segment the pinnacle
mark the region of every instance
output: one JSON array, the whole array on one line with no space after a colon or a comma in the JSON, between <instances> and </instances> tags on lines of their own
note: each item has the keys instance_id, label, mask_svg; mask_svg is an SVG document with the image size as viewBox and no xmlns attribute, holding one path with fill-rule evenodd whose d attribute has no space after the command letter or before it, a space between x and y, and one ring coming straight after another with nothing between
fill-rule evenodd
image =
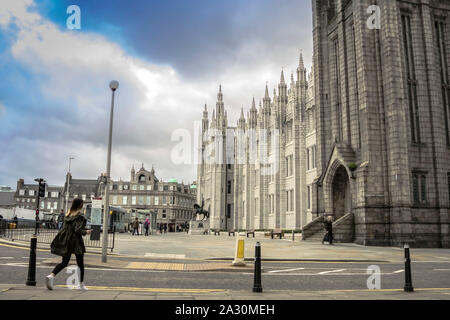
<instances>
[{"instance_id":1,"label":"pinnacle","mask_svg":"<svg viewBox=\"0 0 450 320\"><path fill-rule=\"evenodd\" d=\"M282 84L286 83L285 82L284 75L284 71L282 68L280 82Z\"/></svg>"}]
</instances>

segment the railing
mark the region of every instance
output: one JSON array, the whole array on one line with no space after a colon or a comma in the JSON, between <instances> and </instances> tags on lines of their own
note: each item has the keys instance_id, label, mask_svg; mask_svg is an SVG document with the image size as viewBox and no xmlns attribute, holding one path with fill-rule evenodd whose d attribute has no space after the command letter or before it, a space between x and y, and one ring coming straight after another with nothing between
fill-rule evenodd
<instances>
[{"instance_id":1,"label":"railing","mask_svg":"<svg viewBox=\"0 0 450 320\"><path fill-rule=\"evenodd\" d=\"M27 226L19 224L19 228L11 228L12 220L6 220L2 219L0 222L0 237L6 239L13 241L19 241L30 242L31 237L35 234L35 230L36 223L31 221L31 223ZM37 231L37 243L50 244L57 234L59 230L55 229L51 229L43 228L41 224ZM84 235L83 239L85 247L98 248L102 248L102 235L99 240L91 240L90 235ZM108 246L107 248L113 251L115 242L115 228L112 230L108 230Z\"/></svg>"}]
</instances>

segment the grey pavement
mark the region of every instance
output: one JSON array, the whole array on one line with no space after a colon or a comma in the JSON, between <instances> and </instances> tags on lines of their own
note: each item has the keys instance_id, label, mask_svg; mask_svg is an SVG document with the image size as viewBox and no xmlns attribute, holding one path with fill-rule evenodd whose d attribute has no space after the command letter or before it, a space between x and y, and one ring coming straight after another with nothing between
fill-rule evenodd
<instances>
[{"instance_id":1,"label":"grey pavement","mask_svg":"<svg viewBox=\"0 0 450 320\"><path fill-rule=\"evenodd\" d=\"M275 290L259 293L254 293L250 291L233 291L229 290L205 291L200 290L189 292L189 290L179 291L175 290L132 288L126 288L88 287L90 290L82 292L62 287L59 287L52 291L50 291L43 287L29 287L22 285L0 284L0 300L156 300L168 299L173 300L450 300L450 288L446 289L418 289L414 292L410 293L406 293L402 289L380 290L343 290L309 291Z\"/></svg>"},{"instance_id":2,"label":"grey pavement","mask_svg":"<svg viewBox=\"0 0 450 320\"><path fill-rule=\"evenodd\" d=\"M352 244L345 244L323 245L319 242L308 242L297 239L292 242L289 235L284 239L272 239L265 237L261 232L254 238L246 238L245 245L245 256L250 259L254 258L255 245L258 240L262 247L262 258L266 260L296 260L351 261L399 262L404 260L403 248L389 247L369 247ZM157 258L168 257L175 259L230 259L234 257L236 238L223 233L219 236L210 235L202 236L192 236L181 233L176 234L154 235L149 237L139 236L132 236L128 234L120 234L116 236L115 253L121 255L132 255L140 257L144 256ZM450 261L450 249L412 249L415 261Z\"/></svg>"}]
</instances>

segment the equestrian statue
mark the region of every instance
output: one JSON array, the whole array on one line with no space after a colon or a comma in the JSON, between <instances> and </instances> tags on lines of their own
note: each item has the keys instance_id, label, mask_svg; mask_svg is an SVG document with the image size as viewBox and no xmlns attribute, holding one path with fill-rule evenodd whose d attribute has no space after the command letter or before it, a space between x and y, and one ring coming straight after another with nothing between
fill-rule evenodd
<instances>
[{"instance_id":1,"label":"equestrian statue","mask_svg":"<svg viewBox=\"0 0 450 320\"><path fill-rule=\"evenodd\" d=\"M203 215L202 221L209 219L209 213L208 211L203 209L204 207L204 199L202 199L202 204L200 207L198 204L194 204L194 209L196 210L195 212L196 216L201 215Z\"/></svg>"}]
</instances>

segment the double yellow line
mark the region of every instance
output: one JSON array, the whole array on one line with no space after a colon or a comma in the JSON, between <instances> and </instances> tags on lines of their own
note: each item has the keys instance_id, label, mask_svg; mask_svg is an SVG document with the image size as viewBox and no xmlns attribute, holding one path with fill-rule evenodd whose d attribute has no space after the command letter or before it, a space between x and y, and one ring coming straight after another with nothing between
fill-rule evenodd
<instances>
[{"instance_id":1,"label":"double yellow line","mask_svg":"<svg viewBox=\"0 0 450 320\"><path fill-rule=\"evenodd\" d=\"M146 288L124 287L118 287L96 286L88 286L87 289L95 291L109 291L132 292L136 292L159 293L206 293L204 294L211 293L216 293L225 292L225 290L215 289L192 289L170 288ZM68 288L68 286L64 285L57 285L56 287Z\"/></svg>"}]
</instances>

